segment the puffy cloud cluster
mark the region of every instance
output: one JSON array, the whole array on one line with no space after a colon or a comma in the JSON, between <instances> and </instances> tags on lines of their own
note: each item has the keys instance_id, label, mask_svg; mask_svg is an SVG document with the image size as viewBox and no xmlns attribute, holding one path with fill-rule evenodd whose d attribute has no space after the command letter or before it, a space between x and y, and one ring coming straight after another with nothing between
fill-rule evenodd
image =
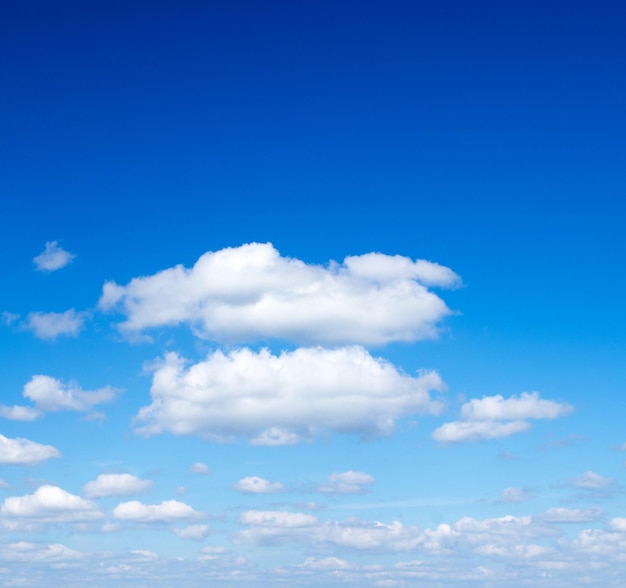
<instances>
[{"instance_id":1,"label":"puffy cloud cluster","mask_svg":"<svg viewBox=\"0 0 626 588\"><path fill-rule=\"evenodd\" d=\"M23 396L31 400L40 411L54 412L66 410L83 412L91 409L98 404L109 403L114 400L120 391L110 387L106 387L93 391L85 391L76 383L65 384L56 378L44 375L35 375L24 387Z\"/></svg>"},{"instance_id":2,"label":"puffy cloud cluster","mask_svg":"<svg viewBox=\"0 0 626 588\"><path fill-rule=\"evenodd\" d=\"M365 487L373 485L376 481L374 477L368 473L350 470L342 473L333 473L329 476L327 481L319 486L319 491L324 493L347 494L357 494L365 491Z\"/></svg>"},{"instance_id":3,"label":"puffy cloud cluster","mask_svg":"<svg viewBox=\"0 0 626 588\"><path fill-rule=\"evenodd\" d=\"M444 383L436 372L426 372L413 377L402 374L389 362L373 357L362 347L331 349L317 348L300 348L274 356L267 349L256 352L246 348L234 350L226 354L217 350L204 361L187 367L186 362L174 353L168 354L160 364L156 365L151 390L152 404L141 409L135 419L136 430L145 435L168 432L180 435L196 435L211 439L229 440L237 436L248 438L252 443L272 445L293 443L322 431L354 433L364 436L388 434L393 430L395 419L418 413L435 413L441 410L441 403L432 400L428 392L443 390Z\"/></svg>"},{"instance_id":4,"label":"puffy cloud cluster","mask_svg":"<svg viewBox=\"0 0 626 588\"><path fill-rule=\"evenodd\" d=\"M58 241L45 242L45 248L43 252L32 259L38 271L52 272L62 268L69 264L76 256L76 255L65 250L58 244Z\"/></svg>"},{"instance_id":5,"label":"puffy cloud cluster","mask_svg":"<svg viewBox=\"0 0 626 588\"><path fill-rule=\"evenodd\" d=\"M142 523L165 522L176 522L201 518L205 515L196 511L190 506L184 503L174 500L168 500L156 505L149 505L136 501L125 502L118 505L113 509L112 514L115 519L132 522Z\"/></svg>"},{"instance_id":6,"label":"puffy cloud cluster","mask_svg":"<svg viewBox=\"0 0 626 588\"><path fill-rule=\"evenodd\" d=\"M56 486L48 485L42 485L31 495L9 497L5 499L0 508L0 515L4 518L32 519L42 523L73 522L85 522L97 520L104 516L96 504L91 501L72 494Z\"/></svg>"},{"instance_id":7,"label":"puffy cloud cluster","mask_svg":"<svg viewBox=\"0 0 626 588\"><path fill-rule=\"evenodd\" d=\"M480 399L473 399L461 406L461 420L445 423L433 432L433 438L441 443L485 440L505 437L528 430L532 426L527 420L534 419L554 419L569 414L574 408L570 405L540 398L538 392L523 393L519 396L513 396L507 399L500 395L491 396Z\"/></svg>"},{"instance_id":8,"label":"puffy cloud cluster","mask_svg":"<svg viewBox=\"0 0 626 588\"><path fill-rule=\"evenodd\" d=\"M149 480L143 480L131 474L123 473L125 474L101 474L93 481L87 483L83 489L85 495L89 498L97 498L111 496L125 496L141 492L151 487L154 483Z\"/></svg>"},{"instance_id":9,"label":"puffy cloud cluster","mask_svg":"<svg viewBox=\"0 0 626 588\"><path fill-rule=\"evenodd\" d=\"M139 332L152 327L188 324L201 336L217 341L246 343L250 341L274 339L294 341L301 344L352 344L377 345L397 341L413 341L437 336L439 322L451 312L443 301L429 287L454 287L460 284L458 276L448 268L426 261L374 253L346 258L342 264L332 262L326 266L310 265L300 260L282 256L271 244L250 243L236 248L228 248L203 254L190 270L179 265L146 277L133 278L125 287L108 281L105 286L98 306L103 310L120 310L126 318L119 328L126 333Z\"/></svg>"},{"instance_id":10,"label":"puffy cloud cluster","mask_svg":"<svg viewBox=\"0 0 626 588\"><path fill-rule=\"evenodd\" d=\"M61 456L60 452L53 446L40 444L30 440L22 438L8 438L0 434L0 464L18 464L23 465L32 464L44 461L51 458L57 458Z\"/></svg>"}]
</instances>

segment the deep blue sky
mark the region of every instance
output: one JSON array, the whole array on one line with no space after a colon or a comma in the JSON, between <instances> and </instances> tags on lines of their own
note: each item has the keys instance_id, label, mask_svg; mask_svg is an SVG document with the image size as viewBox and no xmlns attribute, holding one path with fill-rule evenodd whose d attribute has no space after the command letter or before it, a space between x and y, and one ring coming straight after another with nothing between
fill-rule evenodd
<instances>
[{"instance_id":1,"label":"deep blue sky","mask_svg":"<svg viewBox=\"0 0 626 588\"><path fill-rule=\"evenodd\" d=\"M110 384L128 390L106 422L108 443L139 457L118 467L148 477L161 454L173 460L162 466L172 489L177 486L171 465L183 447L192 463L205 442L165 436L138 443L129 423L140 407L149 403L149 383L141 364L177 348L197 362L214 342L198 341L184 327L155 334L155 345L128 345L112 324L118 319L95 310L105 279L121 283L180 264L190 267L203 253L253 242L272 242L281 253L314 265L370 252L426 259L449 267L462 277L464 286L441 295L456 314L445 319L440 339L412 344L397 342L373 350L412 374L420 367L438 370L449 387L450 405L441 422L455 420L459 405L468 399L538 390L542 397L571 404L575 410L567 419L538 424L532 434L475 446L436 450L430 436L435 425L419 423L416 433L363 450L338 439L333 469L373 470L380 492L373 500L400 500L402 476L390 466L392 449L408 455L427 444L422 460L440 465L448 478L431 480L433 493L464 486L469 473L447 466L458 461L468 470L484 465L476 490L481 505L458 516L497 516L484 505L507 486L532 487L539 502L528 507L533 514L561 502L548 502L570 478L589 469L611 478L624 475L620 455L608 448L624 442L620 405L626 376L624 303L626 248L626 10L622 2L284 1L141 2L137 1L12 2L0 16L0 244L4 269L0 290L0 310L21 316L0 329L0 358L8 367L0 384L5 405L24 403L22 388L34 373L79 380L86 390ZM64 444L55 437L53 419L31 423L3 421L2 434L60 446L68 462L55 473L11 476L12 494L27 494L37 479L50 479L74 493L100 472L90 451L101 443L94 439L68 452L71 435L88 429L72 415L64 421ZM26 322L29 312L63 312L70 308L91 313L80 336L40 342ZM326 450L314 444L281 449L265 462L269 476L303 485L302 455L321 472ZM52 240L77 257L58 273L35 272L32 260ZM259 455L245 445L216 446L215 472L230 461L252 464ZM223 509L229 508L231 486L214 482ZM532 455L526 462L495 460L499 451ZM551 440L566 446L563 459L542 451ZM620 492L606 516L625 516ZM82 481L68 471L93 460ZM159 500L176 498L159 486ZM200 498L196 508L216 515ZM527 515L525 503L507 507ZM39 437L27 428L42 425Z\"/></svg>"}]
</instances>

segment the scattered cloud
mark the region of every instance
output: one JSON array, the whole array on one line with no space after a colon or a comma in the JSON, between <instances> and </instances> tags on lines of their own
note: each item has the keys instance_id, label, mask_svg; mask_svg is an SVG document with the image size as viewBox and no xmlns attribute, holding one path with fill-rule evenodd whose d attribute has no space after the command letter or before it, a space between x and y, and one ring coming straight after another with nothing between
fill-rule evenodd
<instances>
[{"instance_id":1,"label":"scattered cloud","mask_svg":"<svg viewBox=\"0 0 626 588\"><path fill-rule=\"evenodd\" d=\"M149 480L143 480L133 475L126 473L121 474L101 474L93 481L87 483L83 489L84 494L89 498L97 498L111 496L125 496L142 492L151 487L154 483Z\"/></svg>"},{"instance_id":2,"label":"scattered cloud","mask_svg":"<svg viewBox=\"0 0 626 588\"><path fill-rule=\"evenodd\" d=\"M204 463L200 462L196 462L189 466L189 470L191 473L203 475L207 475L211 472L210 471L209 467Z\"/></svg>"},{"instance_id":3,"label":"scattered cloud","mask_svg":"<svg viewBox=\"0 0 626 588\"><path fill-rule=\"evenodd\" d=\"M119 309L127 318L119 327L125 333L138 332L151 327L172 326L184 323L191 325L197 334L212 340L243 343L271 338L286 339L303 344L383 344L393 341L413 341L437 336L439 322L451 312L443 301L428 287L454 287L460 284L458 276L449 269L431 262L375 253L346 258L342 264L331 262L326 266L310 265L300 260L282 256L271 244L253 243L203 254L191 269L178 265L150 276L134 278L125 287L109 281L104 286L99 306L103 311Z\"/></svg>"},{"instance_id":4,"label":"scattered cloud","mask_svg":"<svg viewBox=\"0 0 626 588\"><path fill-rule=\"evenodd\" d=\"M60 380L46 375L35 375L24 387L23 396L31 400L39 410L49 412L61 411L65 410L85 412L91 410L95 405L112 402L121 391L110 387L106 387L93 391L85 391L76 383L63 384Z\"/></svg>"},{"instance_id":5,"label":"scattered cloud","mask_svg":"<svg viewBox=\"0 0 626 588\"><path fill-rule=\"evenodd\" d=\"M528 431L531 427L530 423L523 421L501 422L495 421L457 421L444 424L433 432L433 438L437 441L446 443L470 441L488 440L505 437L518 433Z\"/></svg>"},{"instance_id":6,"label":"scattered cloud","mask_svg":"<svg viewBox=\"0 0 626 588\"><path fill-rule=\"evenodd\" d=\"M39 522L47 523L66 522L82 522L91 521L103 518L104 514L100 510L97 505L93 502L71 494L56 486L48 485L43 485L30 495L6 498L0 508L0 516L24 519L35 519Z\"/></svg>"},{"instance_id":7,"label":"scattered cloud","mask_svg":"<svg viewBox=\"0 0 626 588\"><path fill-rule=\"evenodd\" d=\"M9 326L16 322L20 318L19 314L12 313L7 311L3 311L0 315L0 321L6 325Z\"/></svg>"},{"instance_id":8,"label":"scattered cloud","mask_svg":"<svg viewBox=\"0 0 626 588\"><path fill-rule=\"evenodd\" d=\"M46 562L60 564L67 562L72 562L82 559L84 555L61 544L54 544L40 545L23 541L13 543L0 545L0 559L6 561L25 562L30 564L35 563Z\"/></svg>"},{"instance_id":9,"label":"scattered cloud","mask_svg":"<svg viewBox=\"0 0 626 588\"><path fill-rule=\"evenodd\" d=\"M534 496L532 490L525 488L509 487L502 491L499 502L504 503L520 503L528 500Z\"/></svg>"},{"instance_id":10,"label":"scattered cloud","mask_svg":"<svg viewBox=\"0 0 626 588\"><path fill-rule=\"evenodd\" d=\"M0 417L10 420L21 421L34 421L42 416L42 412L39 410L31 407L16 405L12 406L0 405Z\"/></svg>"},{"instance_id":11,"label":"scattered cloud","mask_svg":"<svg viewBox=\"0 0 626 588\"><path fill-rule=\"evenodd\" d=\"M571 481L571 485L577 488L588 490L604 490L616 485L616 479L609 477L605 477L591 471L586 471L580 476Z\"/></svg>"},{"instance_id":12,"label":"scattered cloud","mask_svg":"<svg viewBox=\"0 0 626 588\"><path fill-rule=\"evenodd\" d=\"M44 461L48 459L61 457L61 453L54 447L49 445L44 445L22 438L8 438L0 434L0 464L18 464L23 465L32 464Z\"/></svg>"},{"instance_id":13,"label":"scattered cloud","mask_svg":"<svg viewBox=\"0 0 626 588\"><path fill-rule=\"evenodd\" d=\"M156 505L147 505L137 501L131 501L122 503L118 505L113 509L112 514L115 519L141 523L164 522L172 522L197 519L205 515L196 511L190 506L184 503L174 500L168 500Z\"/></svg>"},{"instance_id":14,"label":"scattered cloud","mask_svg":"<svg viewBox=\"0 0 626 588\"><path fill-rule=\"evenodd\" d=\"M26 329L32 331L37 338L45 340L53 340L62 335L77 337L82 329L88 314L84 312L78 312L72 308L62 313L50 312L46 313L42 312L32 312L28 314L25 325Z\"/></svg>"},{"instance_id":15,"label":"scattered cloud","mask_svg":"<svg viewBox=\"0 0 626 588\"><path fill-rule=\"evenodd\" d=\"M187 539L199 541L207 537L209 533L209 525L190 525L183 528L176 527L172 529L175 534L179 537L183 539Z\"/></svg>"},{"instance_id":16,"label":"scattered cloud","mask_svg":"<svg viewBox=\"0 0 626 588\"><path fill-rule=\"evenodd\" d=\"M33 263L34 262L38 271L52 272L60 269L68 265L76 256L76 255L65 250L58 245L58 241L45 242L45 248L43 252L33 258Z\"/></svg>"},{"instance_id":17,"label":"scattered cloud","mask_svg":"<svg viewBox=\"0 0 626 588\"><path fill-rule=\"evenodd\" d=\"M517 421L529 419L556 419L569 413L574 409L571 405L564 403L558 403L554 401L541 399L538 392L524 393L519 396L513 396L507 399L500 395L491 396L480 399L473 399L461 406L461 419L468 421L485 421L508 420Z\"/></svg>"},{"instance_id":18,"label":"scattered cloud","mask_svg":"<svg viewBox=\"0 0 626 588\"><path fill-rule=\"evenodd\" d=\"M445 443L486 440L500 438L527 431L532 427L527 419L554 419L568 414L574 409L570 404L541 399L537 392L523 393L519 396L513 396L507 399L499 395L470 400L461 407L461 421L447 422L433 432L433 439Z\"/></svg>"},{"instance_id":19,"label":"scattered cloud","mask_svg":"<svg viewBox=\"0 0 626 588\"><path fill-rule=\"evenodd\" d=\"M363 487L372 486L376 482L375 477L367 473L350 470L342 473L333 473L329 476L327 481L318 487L319 491L324 493L347 494L357 494L365 492L367 489Z\"/></svg>"},{"instance_id":20,"label":"scattered cloud","mask_svg":"<svg viewBox=\"0 0 626 588\"><path fill-rule=\"evenodd\" d=\"M536 520L553 523L570 523L591 522L602 518L606 515L603 510L598 508L574 509L558 507L552 507L543 513L534 517Z\"/></svg>"},{"instance_id":21,"label":"scattered cloud","mask_svg":"<svg viewBox=\"0 0 626 588\"><path fill-rule=\"evenodd\" d=\"M234 488L240 492L250 494L257 494L276 493L285 491L285 487L281 483L275 482L271 482L263 478L254 476L252 477L245 477L233 485Z\"/></svg>"},{"instance_id":22,"label":"scattered cloud","mask_svg":"<svg viewBox=\"0 0 626 588\"><path fill-rule=\"evenodd\" d=\"M152 404L141 409L134 421L137 432L148 436L164 432L182 435L196 435L224 442L241 435L260 445L264 433L276 445L281 439L293 444L294 435L301 439L310 438L320 431L330 431L371 436L391 434L396 419L418 413L438 413L442 404L430 398L429 391L442 391L445 386L437 372L424 372L415 377L404 375L389 362L372 356L360 346L336 349L303 348L273 356L267 349L256 352L246 348L231 351L227 355L219 351L210 354L207 360L187 367L186 362L175 353L168 353L163 361L155 365L151 390Z\"/></svg>"}]
</instances>

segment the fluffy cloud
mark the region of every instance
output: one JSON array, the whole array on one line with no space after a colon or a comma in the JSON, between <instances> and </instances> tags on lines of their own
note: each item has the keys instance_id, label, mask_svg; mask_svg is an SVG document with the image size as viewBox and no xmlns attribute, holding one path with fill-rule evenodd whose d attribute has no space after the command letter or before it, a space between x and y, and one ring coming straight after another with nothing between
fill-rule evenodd
<instances>
[{"instance_id":1,"label":"fluffy cloud","mask_svg":"<svg viewBox=\"0 0 626 588\"><path fill-rule=\"evenodd\" d=\"M4 517L35 519L40 522L50 523L59 522L85 522L99 519L104 516L95 503L77 496L73 495L58 487L50 485L43 485L30 495L6 498L0 508L0 514Z\"/></svg>"},{"instance_id":2,"label":"fluffy cloud","mask_svg":"<svg viewBox=\"0 0 626 588\"><path fill-rule=\"evenodd\" d=\"M280 483L276 482L271 482L263 478L253 476L255 477L245 477L233 485L235 489L243 493L253 494L272 493L281 492L285 490L284 486Z\"/></svg>"},{"instance_id":3,"label":"fluffy cloud","mask_svg":"<svg viewBox=\"0 0 626 588\"><path fill-rule=\"evenodd\" d=\"M35 375L24 387L23 396L33 401L38 409L45 411L60 411L64 410L81 411L88 411L96 405L112 402L120 391L110 387L101 388L95 391L84 391L76 383L64 384L59 380L45 375Z\"/></svg>"},{"instance_id":4,"label":"fluffy cloud","mask_svg":"<svg viewBox=\"0 0 626 588\"><path fill-rule=\"evenodd\" d=\"M554 401L541 399L537 392L532 392L510 397L506 399L499 395L470 400L461 407L461 420L447 423L435 430L432 438L443 443L486 440L507 437L511 435L529 430L532 426L526 419L553 419L566 415L572 411L573 407L566 403L558 403Z\"/></svg>"},{"instance_id":5,"label":"fluffy cloud","mask_svg":"<svg viewBox=\"0 0 626 588\"><path fill-rule=\"evenodd\" d=\"M330 475L327 481L319 486L319 491L326 493L349 494L355 494L364 492L363 486L369 486L375 483L375 478L371 475L363 472L353 471L348 471L341 473L334 473Z\"/></svg>"},{"instance_id":6,"label":"fluffy cloud","mask_svg":"<svg viewBox=\"0 0 626 588\"><path fill-rule=\"evenodd\" d=\"M47 313L41 312L33 312L28 314L25 327L34 333L36 337L46 340L55 340L59 335L78 336L83 327L86 317L86 313L77 312L73 308L61 313L51 312Z\"/></svg>"},{"instance_id":7,"label":"fluffy cloud","mask_svg":"<svg viewBox=\"0 0 626 588\"><path fill-rule=\"evenodd\" d=\"M10 420L21 421L32 421L42 416L42 412L31 407L15 405L13 406L0 405L0 417Z\"/></svg>"},{"instance_id":8,"label":"fluffy cloud","mask_svg":"<svg viewBox=\"0 0 626 588\"><path fill-rule=\"evenodd\" d=\"M52 458L56 458L61 456L60 452L54 447L49 445L44 445L22 438L8 438L0 434L0 464L31 464L40 462Z\"/></svg>"},{"instance_id":9,"label":"fluffy cloud","mask_svg":"<svg viewBox=\"0 0 626 588\"><path fill-rule=\"evenodd\" d=\"M226 355L220 351L213 352L207 360L186 368L184 360L174 353L169 354L156 366L151 389L152 405L142 408L135 419L138 433L152 435L166 431L182 435L197 435L212 439L228 440L241 434L259 444L267 432L272 445L283 439L293 444L295 437L308 438L323 430L364 435L390 434L397 418L418 413L438 412L441 404L430 399L429 390L443 390L444 384L437 373L429 372L413 377L402 374L390 363L372 356L362 347L350 347L331 350L320 348L302 348L275 356L267 350L256 352L246 348L232 351Z\"/></svg>"},{"instance_id":10,"label":"fluffy cloud","mask_svg":"<svg viewBox=\"0 0 626 588\"><path fill-rule=\"evenodd\" d=\"M125 496L141 492L152 486L153 482L149 480L143 480L133 475L125 473L126 474L101 474L93 481L89 482L85 485L83 490L85 495L89 498L96 498L110 496Z\"/></svg>"},{"instance_id":11,"label":"fluffy cloud","mask_svg":"<svg viewBox=\"0 0 626 588\"><path fill-rule=\"evenodd\" d=\"M52 272L62 268L69 264L76 256L60 247L57 241L45 242L45 248L43 252L37 256L33 258L37 270L42 271Z\"/></svg>"},{"instance_id":12,"label":"fluffy cloud","mask_svg":"<svg viewBox=\"0 0 626 588\"><path fill-rule=\"evenodd\" d=\"M482 420L511 420L516 421L528 419L554 419L565 415L573 410L572 405L541 399L537 392L525 393L518 396L513 396L507 399L500 395L471 400L461 407L461 419L475 421Z\"/></svg>"},{"instance_id":13,"label":"fluffy cloud","mask_svg":"<svg viewBox=\"0 0 626 588\"><path fill-rule=\"evenodd\" d=\"M210 473L210 471L209 467L205 464L201 462L196 462L189 466L189 472L197 474L206 475Z\"/></svg>"},{"instance_id":14,"label":"fluffy cloud","mask_svg":"<svg viewBox=\"0 0 626 588\"><path fill-rule=\"evenodd\" d=\"M449 269L431 262L374 253L346 258L342 265L332 262L327 266L309 265L300 260L281 256L271 244L251 244L204 253L190 270L178 265L147 277L134 278L125 287L109 282L105 284L99 305L102 310L119 309L127 318L119 327L126 333L138 332L147 328L188 323L200 335L217 341L244 342L271 338L286 339L306 344L318 343L343 344L383 344L392 341L412 341L437 336L439 322L450 312L446 305L429 287L455 287L460 279Z\"/></svg>"},{"instance_id":15,"label":"fluffy cloud","mask_svg":"<svg viewBox=\"0 0 626 588\"><path fill-rule=\"evenodd\" d=\"M147 505L137 501L131 501L122 503L116 506L112 512L113 517L119 520L144 523L157 522L171 522L198 519L205 515L196 511L190 506L184 503L174 500L169 500L157 505Z\"/></svg>"}]
</instances>

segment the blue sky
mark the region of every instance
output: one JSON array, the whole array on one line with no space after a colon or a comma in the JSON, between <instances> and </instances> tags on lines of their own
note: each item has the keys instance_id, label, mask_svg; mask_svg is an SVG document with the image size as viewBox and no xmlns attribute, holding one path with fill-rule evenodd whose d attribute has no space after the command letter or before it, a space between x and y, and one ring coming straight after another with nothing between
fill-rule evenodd
<instances>
[{"instance_id":1,"label":"blue sky","mask_svg":"<svg viewBox=\"0 0 626 588\"><path fill-rule=\"evenodd\" d=\"M0 585L11 586L330 586L624 586L626 535L625 481L626 439L620 407L626 379L624 291L625 100L623 10L619 3L445 2L29 2L8 7L0 23L3 89L0 95L3 265L0 337Z\"/></svg>"}]
</instances>

